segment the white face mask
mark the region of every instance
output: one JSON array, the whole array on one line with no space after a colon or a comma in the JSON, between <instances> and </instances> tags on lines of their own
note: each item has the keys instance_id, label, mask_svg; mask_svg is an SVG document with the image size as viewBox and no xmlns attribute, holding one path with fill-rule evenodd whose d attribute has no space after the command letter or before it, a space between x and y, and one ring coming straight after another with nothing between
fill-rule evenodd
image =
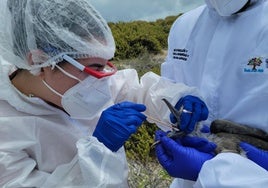
<instances>
[{"instance_id":1,"label":"white face mask","mask_svg":"<svg viewBox=\"0 0 268 188\"><path fill-rule=\"evenodd\" d=\"M91 119L99 113L106 107L111 104L111 96L110 92L109 87L108 77L98 79L92 76L88 76L88 77L68 90L62 95L56 91L43 80L43 83L54 93L61 97L61 103L64 109L72 118L77 119ZM58 67L65 75L66 72L62 69ZM72 76L71 77L78 80L79 79ZM69 77L71 76L67 73Z\"/></svg>"},{"instance_id":2,"label":"white face mask","mask_svg":"<svg viewBox=\"0 0 268 188\"><path fill-rule=\"evenodd\" d=\"M207 4L209 4L217 11L220 16L230 16L235 13L242 9L249 0L206 0L207 2Z\"/></svg>"}]
</instances>

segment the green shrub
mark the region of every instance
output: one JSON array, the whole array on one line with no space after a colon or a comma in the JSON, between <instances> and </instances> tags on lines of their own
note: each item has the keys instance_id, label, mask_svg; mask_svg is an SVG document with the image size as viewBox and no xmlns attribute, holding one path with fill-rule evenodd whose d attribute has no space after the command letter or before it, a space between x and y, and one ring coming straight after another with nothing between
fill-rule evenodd
<instances>
[{"instance_id":1,"label":"green shrub","mask_svg":"<svg viewBox=\"0 0 268 188\"><path fill-rule=\"evenodd\" d=\"M137 133L132 135L130 139L126 142L125 146L127 157L128 159L137 160L143 163L154 160L155 162L155 156L153 150L151 147L154 142L154 133L158 128L153 124L147 123L149 122L144 122L142 126L138 129Z\"/></svg>"},{"instance_id":2,"label":"green shrub","mask_svg":"<svg viewBox=\"0 0 268 188\"><path fill-rule=\"evenodd\" d=\"M162 49L167 49L167 40L169 31L172 24L178 16L170 16L165 19L160 19L154 22L140 21L126 22L122 22L114 23L110 22L109 25L112 31L113 35L115 39L116 46L116 50L114 60L121 60L133 58L137 58L145 53L156 54L160 53Z\"/></svg>"}]
</instances>

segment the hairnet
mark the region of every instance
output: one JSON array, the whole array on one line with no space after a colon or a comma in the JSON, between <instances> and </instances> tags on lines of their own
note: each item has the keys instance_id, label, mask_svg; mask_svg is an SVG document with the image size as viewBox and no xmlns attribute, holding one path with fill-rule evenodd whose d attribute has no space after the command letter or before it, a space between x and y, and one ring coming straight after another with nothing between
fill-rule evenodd
<instances>
[{"instance_id":1,"label":"hairnet","mask_svg":"<svg viewBox=\"0 0 268 188\"><path fill-rule=\"evenodd\" d=\"M0 54L9 62L15 65L19 68L31 70L34 74L39 72L41 67L52 65L53 66L57 63L63 60L61 56L67 54L76 59L90 57L98 57L106 59L110 59L114 56L115 48L114 40L111 31L106 22L96 10L91 5L88 0L1 0L0 5ZM33 62L29 64L28 59L31 54Z\"/></svg>"}]
</instances>

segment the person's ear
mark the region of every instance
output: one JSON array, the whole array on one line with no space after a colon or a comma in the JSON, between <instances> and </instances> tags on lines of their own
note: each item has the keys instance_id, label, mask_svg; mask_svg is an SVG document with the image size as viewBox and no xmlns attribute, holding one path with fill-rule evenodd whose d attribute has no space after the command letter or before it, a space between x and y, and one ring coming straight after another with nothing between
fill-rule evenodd
<instances>
[{"instance_id":1,"label":"person's ear","mask_svg":"<svg viewBox=\"0 0 268 188\"><path fill-rule=\"evenodd\" d=\"M35 64L33 54L36 56L37 55L38 57L42 57L43 52L40 50L32 50L29 52L28 53L26 57L28 64L31 65ZM44 79L46 73L44 72L46 72L50 69L52 68L50 67L44 67L40 68L40 72L37 75L42 79Z\"/></svg>"},{"instance_id":2,"label":"person's ear","mask_svg":"<svg viewBox=\"0 0 268 188\"><path fill-rule=\"evenodd\" d=\"M31 65L44 62L48 60L46 59L48 59L46 55L42 50L36 49L37 50L32 50L27 53L26 58L29 65Z\"/></svg>"},{"instance_id":3,"label":"person's ear","mask_svg":"<svg viewBox=\"0 0 268 188\"><path fill-rule=\"evenodd\" d=\"M32 53L30 52L28 52L26 56L27 61L29 65L33 65L34 63L32 57Z\"/></svg>"}]
</instances>

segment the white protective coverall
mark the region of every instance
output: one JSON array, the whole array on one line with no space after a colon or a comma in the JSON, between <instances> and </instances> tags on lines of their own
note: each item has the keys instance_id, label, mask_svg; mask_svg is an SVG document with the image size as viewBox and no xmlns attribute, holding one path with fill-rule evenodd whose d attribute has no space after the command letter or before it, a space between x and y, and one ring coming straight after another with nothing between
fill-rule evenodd
<instances>
[{"instance_id":1,"label":"white protective coverall","mask_svg":"<svg viewBox=\"0 0 268 188\"><path fill-rule=\"evenodd\" d=\"M20 93L10 82L8 75L12 67L2 61L0 68L0 167L0 187L8 188L27 187L68 187L72 188L77 187L112 187L116 188L123 187L127 187L128 168L123 146L118 152L112 152L95 138L91 136L97 123L100 114L96 114L95 118L91 120L75 120L70 118L67 114L60 110L49 105L39 98L33 97L28 97ZM147 108L146 114L166 122L169 122L169 110L161 100L164 96L175 105L178 99L187 94L197 95L196 89L187 87L183 85L170 82L151 72L143 76L139 83L137 72L131 68L126 70L119 71L114 75L110 77L110 89L113 99L109 105L119 102L127 100L145 104Z\"/></svg>"},{"instance_id":2,"label":"white protective coverall","mask_svg":"<svg viewBox=\"0 0 268 188\"><path fill-rule=\"evenodd\" d=\"M174 23L171 29L168 41L169 42L168 55L166 61L161 68L161 75L177 82L184 83L188 85L197 87L209 108L209 116L206 123L208 124L215 119L227 119L238 123L245 124L256 127L268 132L268 110L267 110L268 98L268 1L266 0L253 1L250 7L243 12L229 17L220 17L215 10L205 5L188 12L178 18ZM213 187L267 187L268 183L268 172L251 161L236 154L226 153L218 155L213 159L205 163L201 170L197 182L180 181L176 178L171 187ZM253 60L258 63L255 68L252 64Z\"/></svg>"}]
</instances>

